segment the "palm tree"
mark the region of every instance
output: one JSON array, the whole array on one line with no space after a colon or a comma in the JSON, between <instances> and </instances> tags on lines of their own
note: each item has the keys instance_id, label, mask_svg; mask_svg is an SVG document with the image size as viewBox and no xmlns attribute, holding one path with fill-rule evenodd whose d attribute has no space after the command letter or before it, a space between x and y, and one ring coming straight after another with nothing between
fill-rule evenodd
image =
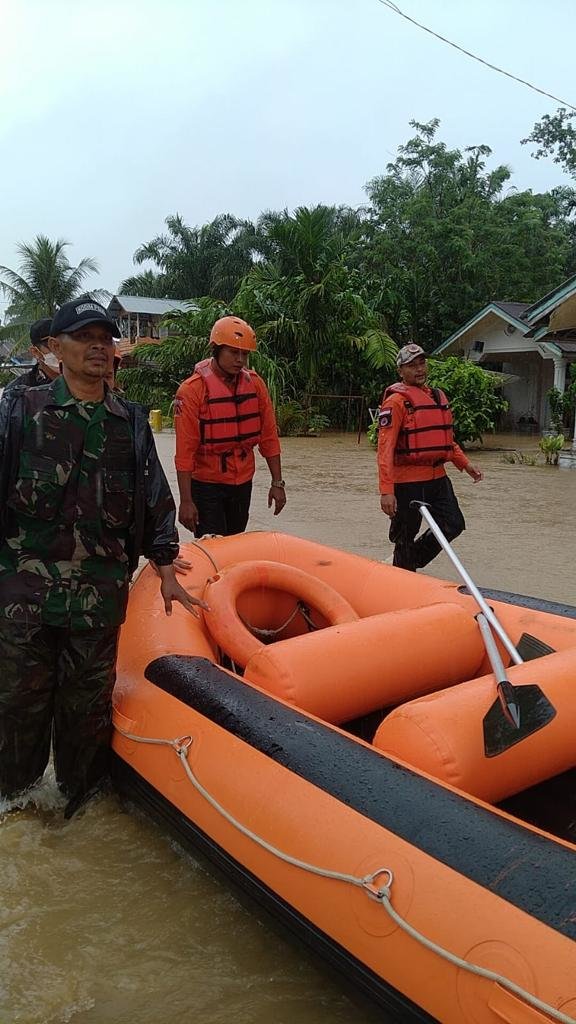
<instances>
[{"instance_id":1,"label":"palm tree","mask_svg":"<svg viewBox=\"0 0 576 1024\"><path fill-rule=\"evenodd\" d=\"M133 261L138 265L150 261L156 265L163 280L166 294L173 298L187 299L208 296L227 301L234 295L240 282L252 265L252 250L254 230L250 222L240 220L230 214L221 214L211 222L200 227L188 227L180 214L166 217L167 234L158 236L136 250ZM137 279L132 278L122 284L126 284Z\"/></svg>"},{"instance_id":2,"label":"palm tree","mask_svg":"<svg viewBox=\"0 0 576 1024\"><path fill-rule=\"evenodd\" d=\"M119 286L118 291L119 294L154 298L171 298L169 285L166 275L157 273L149 269L139 274L134 275L122 281Z\"/></svg>"},{"instance_id":3,"label":"palm tree","mask_svg":"<svg viewBox=\"0 0 576 1024\"><path fill-rule=\"evenodd\" d=\"M307 390L315 390L342 377L346 366L353 375L357 369L356 354L367 356L371 364L386 368L394 365L396 346L386 331L382 317L373 309L365 292L361 276L355 267L355 249L361 228L360 218L347 208L319 206L297 208L294 213L264 214L257 224L261 252L266 256L246 276L235 300L235 308L253 324L276 357L286 357L296 369Z\"/></svg>"},{"instance_id":4,"label":"palm tree","mask_svg":"<svg viewBox=\"0 0 576 1024\"><path fill-rule=\"evenodd\" d=\"M0 328L0 336L13 342L12 351L17 352L28 344L28 329L33 321L44 316L52 316L60 305L75 298L81 293L84 280L91 273L97 272L99 266L93 258L83 258L75 268L68 261L65 250L69 243L62 239L51 241L46 235L38 235L31 244L21 243L17 246L20 263L17 271L0 265L0 287L9 301L4 328Z\"/></svg>"}]
</instances>

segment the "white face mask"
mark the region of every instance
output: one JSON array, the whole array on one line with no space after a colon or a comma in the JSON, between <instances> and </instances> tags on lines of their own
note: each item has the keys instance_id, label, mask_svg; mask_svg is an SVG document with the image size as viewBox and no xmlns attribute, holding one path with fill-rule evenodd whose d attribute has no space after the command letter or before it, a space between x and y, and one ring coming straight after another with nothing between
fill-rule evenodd
<instances>
[{"instance_id":1,"label":"white face mask","mask_svg":"<svg viewBox=\"0 0 576 1024\"><path fill-rule=\"evenodd\" d=\"M43 361L45 365L52 369L59 370L59 366L60 366L58 358L52 352L48 352L44 357Z\"/></svg>"}]
</instances>

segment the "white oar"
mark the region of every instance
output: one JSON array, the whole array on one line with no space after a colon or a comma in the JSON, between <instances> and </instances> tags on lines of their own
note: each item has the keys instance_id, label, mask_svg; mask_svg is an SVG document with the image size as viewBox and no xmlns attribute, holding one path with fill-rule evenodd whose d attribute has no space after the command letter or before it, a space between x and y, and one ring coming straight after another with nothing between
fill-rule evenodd
<instances>
[{"instance_id":1,"label":"white oar","mask_svg":"<svg viewBox=\"0 0 576 1024\"><path fill-rule=\"evenodd\" d=\"M489 757L500 755L512 746L546 725L555 717L556 710L538 684L524 684L515 687L507 677L492 631L499 637L515 664L522 664L523 660L494 613L472 580L432 515L426 503L414 501L412 505L418 508L430 529L452 562L481 611L477 618L486 650L494 675L497 686L497 699L483 719L485 755Z\"/></svg>"},{"instance_id":2,"label":"white oar","mask_svg":"<svg viewBox=\"0 0 576 1024\"><path fill-rule=\"evenodd\" d=\"M520 707L515 688L507 677L505 668L488 622L483 613L479 613L476 617L483 639L485 647L497 685L497 693L503 713L511 725L517 730L520 726Z\"/></svg>"},{"instance_id":3,"label":"white oar","mask_svg":"<svg viewBox=\"0 0 576 1024\"><path fill-rule=\"evenodd\" d=\"M451 545L432 515L427 504L420 501L412 501L411 505L418 508L425 521L456 569L466 586L469 592L473 597L494 631L500 639L508 652L514 664L522 664L523 660L493 611L488 604L455 553Z\"/></svg>"}]
</instances>

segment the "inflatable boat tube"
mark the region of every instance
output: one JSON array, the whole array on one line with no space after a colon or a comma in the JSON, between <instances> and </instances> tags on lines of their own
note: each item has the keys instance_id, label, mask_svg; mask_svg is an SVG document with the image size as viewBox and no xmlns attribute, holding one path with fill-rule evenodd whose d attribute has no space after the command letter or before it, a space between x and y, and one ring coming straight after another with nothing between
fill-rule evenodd
<instances>
[{"instance_id":1,"label":"inflatable boat tube","mask_svg":"<svg viewBox=\"0 0 576 1024\"><path fill-rule=\"evenodd\" d=\"M410 702L395 710L382 722L374 737L374 746L388 756L398 758L436 778L485 801L495 803L551 778L576 766L576 690L574 686L574 655L564 650L508 669L509 679L516 686L538 684L556 710L556 715L545 728L531 734L496 757L486 758L484 751L481 724L485 715L495 700L494 676L485 676Z\"/></svg>"},{"instance_id":2,"label":"inflatable boat tube","mask_svg":"<svg viewBox=\"0 0 576 1024\"><path fill-rule=\"evenodd\" d=\"M329 722L339 724L383 707L472 678L482 665L484 650L477 623L469 613L453 603L441 603L428 607L385 613L346 623L260 647L249 659L243 677L265 690Z\"/></svg>"},{"instance_id":3,"label":"inflatable boat tube","mask_svg":"<svg viewBox=\"0 0 576 1024\"><path fill-rule=\"evenodd\" d=\"M303 602L313 611L318 612L329 626L358 620L358 615L349 602L329 584L294 566L270 561L254 560L237 564L208 580L205 598L211 610L205 614L206 627L213 640L238 665L244 668L250 658L265 646L263 641L251 633L240 617L238 610L238 601L246 592L267 590L284 592Z\"/></svg>"}]
</instances>

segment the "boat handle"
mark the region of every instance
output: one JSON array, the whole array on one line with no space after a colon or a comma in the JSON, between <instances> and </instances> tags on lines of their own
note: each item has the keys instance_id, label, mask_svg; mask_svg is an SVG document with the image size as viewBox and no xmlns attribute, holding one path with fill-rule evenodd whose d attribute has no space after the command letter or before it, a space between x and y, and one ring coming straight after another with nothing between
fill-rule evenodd
<instances>
[{"instance_id":1,"label":"boat handle","mask_svg":"<svg viewBox=\"0 0 576 1024\"><path fill-rule=\"evenodd\" d=\"M549 1024L550 1017L541 1013L536 1008L532 1007L497 983L493 983L488 1000L488 1007L499 1019L507 1024Z\"/></svg>"}]
</instances>

